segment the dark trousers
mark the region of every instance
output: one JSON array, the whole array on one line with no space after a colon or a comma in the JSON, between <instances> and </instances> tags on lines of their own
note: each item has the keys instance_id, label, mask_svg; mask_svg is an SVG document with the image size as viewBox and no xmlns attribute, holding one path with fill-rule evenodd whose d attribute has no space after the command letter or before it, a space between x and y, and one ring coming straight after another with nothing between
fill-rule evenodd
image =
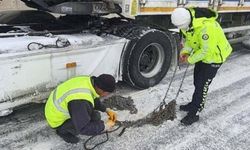
<instances>
[{"instance_id":1,"label":"dark trousers","mask_svg":"<svg viewBox=\"0 0 250 150\"><path fill-rule=\"evenodd\" d=\"M195 113L195 115L197 111L202 111L204 107L208 91L210 85L217 72L221 65L222 64L207 64L200 62L199 62L195 64L194 73L194 83L195 89L193 95L191 104L192 108L192 112L191 110L190 113Z\"/></svg>"},{"instance_id":2,"label":"dark trousers","mask_svg":"<svg viewBox=\"0 0 250 150\"><path fill-rule=\"evenodd\" d=\"M57 132L59 132L63 134L70 133L74 135L78 135L79 134L76 130L74 125L71 119L66 120L61 126L60 126L56 128ZM93 111L92 115L91 116L91 121L97 121L101 119L101 116L99 112L97 111Z\"/></svg>"}]
</instances>

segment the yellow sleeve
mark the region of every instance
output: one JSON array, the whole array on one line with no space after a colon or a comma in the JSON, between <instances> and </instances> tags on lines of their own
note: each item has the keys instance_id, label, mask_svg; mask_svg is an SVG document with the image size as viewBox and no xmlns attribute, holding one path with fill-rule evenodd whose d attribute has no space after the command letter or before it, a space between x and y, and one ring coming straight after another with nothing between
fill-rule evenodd
<instances>
[{"instance_id":1,"label":"yellow sleeve","mask_svg":"<svg viewBox=\"0 0 250 150\"><path fill-rule=\"evenodd\" d=\"M197 37L197 41L198 41L200 45L200 49L194 51L194 53L188 57L188 62L191 64L195 64L195 63L200 61L204 59L204 58L208 56L207 55L209 51L210 48L211 50L211 46L213 46L214 45L212 36L213 31L209 31L212 29L208 27L204 27L199 33Z\"/></svg>"}]
</instances>

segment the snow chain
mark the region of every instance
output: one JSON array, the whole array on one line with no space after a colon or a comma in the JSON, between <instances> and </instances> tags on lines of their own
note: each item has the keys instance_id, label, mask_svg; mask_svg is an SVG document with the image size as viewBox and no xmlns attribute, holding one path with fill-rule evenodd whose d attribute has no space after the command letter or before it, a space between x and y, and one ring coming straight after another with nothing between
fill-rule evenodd
<instances>
[{"instance_id":1,"label":"snow chain","mask_svg":"<svg viewBox=\"0 0 250 150\"><path fill-rule=\"evenodd\" d=\"M171 78L170 82L168 86L168 88L162 101L159 106L156 107L153 112L157 112L158 109L160 109L160 110L167 105L165 100L169 91L173 81L176 74L177 68L179 66L176 66L172 77ZM183 76L179 87L176 95L174 99L175 100L177 99L182 87L184 80L186 76L187 71L189 67L189 64L188 64L185 69L184 75Z\"/></svg>"},{"instance_id":2,"label":"snow chain","mask_svg":"<svg viewBox=\"0 0 250 150\"><path fill-rule=\"evenodd\" d=\"M126 127L123 126L122 123L123 122L117 121L118 127L115 129L111 131L106 131L101 133L97 135L92 136L85 141L84 144L84 148L87 150L92 150L98 146L108 141L109 140L109 136L108 134L116 131L122 127L123 127L123 128L119 134L117 135L120 136L125 132ZM166 106L166 102L165 100L170 89L172 83L176 74L177 71L177 67L179 66L176 65L173 75L171 78L170 82L168 86L168 88L162 101L159 106L156 107L153 112L155 112L159 109L161 110L162 108ZM106 140L102 141L103 142L98 143L92 147L90 148L87 147L88 142L92 139L100 135L101 135L104 134L106 135ZM185 69L185 71L180 84L179 88L175 97L175 101L176 100L180 92L186 75L189 65L190 64L188 64Z\"/></svg>"}]
</instances>

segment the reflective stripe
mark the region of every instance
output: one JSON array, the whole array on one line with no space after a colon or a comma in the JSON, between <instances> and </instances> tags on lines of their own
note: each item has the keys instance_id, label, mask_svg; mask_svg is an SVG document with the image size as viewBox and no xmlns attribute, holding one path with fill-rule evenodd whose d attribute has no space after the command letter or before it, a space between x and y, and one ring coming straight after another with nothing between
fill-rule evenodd
<instances>
[{"instance_id":1,"label":"reflective stripe","mask_svg":"<svg viewBox=\"0 0 250 150\"><path fill-rule=\"evenodd\" d=\"M212 79L208 79L205 83L204 88L203 86L202 100L201 105L200 103L200 108L198 110L200 113L204 108L207 96L208 90L208 88L210 84L212 81Z\"/></svg>"},{"instance_id":2,"label":"reflective stripe","mask_svg":"<svg viewBox=\"0 0 250 150\"><path fill-rule=\"evenodd\" d=\"M187 53L189 54L194 50L190 47L186 47L186 45L183 49L182 47L181 53Z\"/></svg>"},{"instance_id":3,"label":"reflective stripe","mask_svg":"<svg viewBox=\"0 0 250 150\"><path fill-rule=\"evenodd\" d=\"M190 47L185 47L185 50L192 52L190 51L194 50Z\"/></svg>"},{"instance_id":4,"label":"reflective stripe","mask_svg":"<svg viewBox=\"0 0 250 150\"><path fill-rule=\"evenodd\" d=\"M74 89L66 92L65 94L58 99L56 99L56 96L57 88L56 88L53 94L53 100L54 104L58 111L62 112L63 113L67 116L69 117L70 116L68 111L64 110L60 105L64 99L68 96L72 94L79 93L86 93L92 95L91 91L89 89L83 88Z\"/></svg>"}]
</instances>

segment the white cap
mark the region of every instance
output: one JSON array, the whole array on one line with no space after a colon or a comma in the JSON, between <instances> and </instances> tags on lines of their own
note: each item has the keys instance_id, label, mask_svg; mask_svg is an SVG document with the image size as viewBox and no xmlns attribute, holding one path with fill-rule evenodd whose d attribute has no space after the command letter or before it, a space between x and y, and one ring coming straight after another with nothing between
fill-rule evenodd
<instances>
[{"instance_id":1,"label":"white cap","mask_svg":"<svg viewBox=\"0 0 250 150\"><path fill-rule=\"evenodd\" d=\"M171 16L171 20L172 24L174 24L177 28L182 29L186 29L188 28L190 23L191 23L191 16L188 10L184 8L177 8L172 12Z\"/></svg>"}]
</instances>

